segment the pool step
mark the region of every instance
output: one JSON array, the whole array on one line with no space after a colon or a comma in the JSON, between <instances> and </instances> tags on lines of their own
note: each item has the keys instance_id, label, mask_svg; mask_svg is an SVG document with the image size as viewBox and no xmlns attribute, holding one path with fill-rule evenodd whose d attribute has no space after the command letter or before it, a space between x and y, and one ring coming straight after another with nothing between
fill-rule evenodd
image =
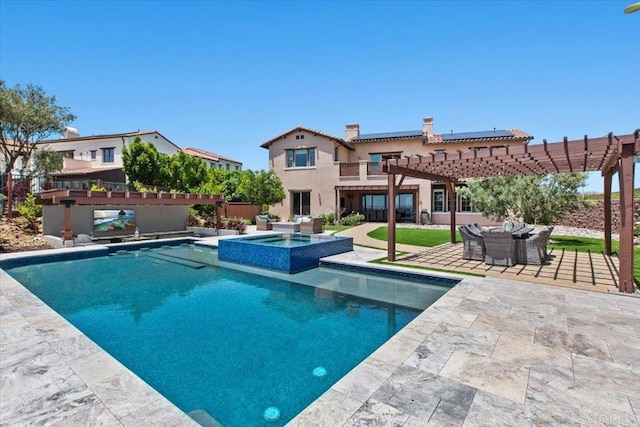
<instances>
[{"instance_id":1,"label":"pool step","mask_svg":"<svg viewBox=\"0 0 640 427\"><path fill-rule=\"evenodd\" d=\"M195 269L205 268L207 265L202 263L193 261L183 258L162 253L157 253L154 252L150 253L146 253L145 256L156 259L176 264Z\"/></svg>"}]
</instances>

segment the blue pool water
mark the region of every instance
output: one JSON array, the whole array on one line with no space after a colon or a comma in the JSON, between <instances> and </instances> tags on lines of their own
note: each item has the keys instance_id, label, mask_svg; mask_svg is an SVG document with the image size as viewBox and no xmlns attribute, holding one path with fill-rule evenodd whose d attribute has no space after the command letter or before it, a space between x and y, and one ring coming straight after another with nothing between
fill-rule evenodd
<instances>
[{"instance_id":1,"label":"blue pool water","mask_svg":"<svg viewBox=\"0 0 640 427\"><path fill-rule=\"evenodd\" d=\"M12 268L7 272L185 412L205 411L225 426L283 425L292 418L429 305L447 291L448 287L394 281L386 278L319 268L292 275L277 273L261 275L222 266L213 250L182 246ZM350 288L357 292L374 294L378 301L331 290ZM278 408L280 415L276 422L265 421L265 415L273 414L273 407ZM404 301L413 307L402 306L383 301Z\"/></svg>"}]
</instances>

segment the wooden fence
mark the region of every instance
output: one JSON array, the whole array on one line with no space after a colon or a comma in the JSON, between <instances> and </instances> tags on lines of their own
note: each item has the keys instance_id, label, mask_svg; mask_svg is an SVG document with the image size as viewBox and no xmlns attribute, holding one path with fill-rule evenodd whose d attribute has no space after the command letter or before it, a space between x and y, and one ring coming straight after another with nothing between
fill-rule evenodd
<instances>
[{"instance_id":1,"label":"wooden fence","mask_svg":"<svg viewBox=\"0 0 640 427\"><path fill-rule=\"evenodd\" d=\"M260 205L255 205L247 203L239 202L227 202L222 205L221 216L225 218L233 218L254 219L256 215L260 214Z\"/></svg>"}]
</instances>

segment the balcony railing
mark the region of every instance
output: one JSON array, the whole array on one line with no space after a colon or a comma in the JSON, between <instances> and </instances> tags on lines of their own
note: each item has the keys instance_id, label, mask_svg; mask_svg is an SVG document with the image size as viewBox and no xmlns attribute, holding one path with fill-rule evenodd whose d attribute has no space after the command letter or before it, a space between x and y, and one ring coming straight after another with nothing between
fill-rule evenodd
<instances>
[{"instance_id":1,"label":"balcony railing","mask_svg":"<svg viewBox=\"0 0 640 427\"><path fill-rule=\"evenodd\" d=\"M359 163L341 163L340 166L340 176L351 177L358 177L359 175Z\"/></svg>"},{"instance_id":2,"label":"balcony railing","mask_svg":"<svg viewBox=\"0 0 640 427\"><path fill-rule=\"evenodd\" d=\"M367 162L367 175L384 175L383 171L382 170L382 166L380 162Z\"/></svg>"}]
</instances>

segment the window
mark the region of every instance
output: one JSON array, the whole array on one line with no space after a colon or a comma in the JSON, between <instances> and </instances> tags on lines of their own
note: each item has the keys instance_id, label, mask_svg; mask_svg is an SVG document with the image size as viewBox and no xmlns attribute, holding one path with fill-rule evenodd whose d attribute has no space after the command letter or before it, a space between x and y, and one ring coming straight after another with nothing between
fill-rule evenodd
<instances>
[{"instance_id":1,"label":"window","mask_svg":"<svg viewBox=\"0 0 640 427\"><path fill-rule=\"evenodd\" d=\"M458 196L458 210L461 212L474 212L473 207L470 199L466 197L460 196Z\"/></svg>"},{"instance_id":2,"label":"window","mask_svg":"<svg viewBox=\"0 0 640 427\"><path fill-rule=\"evenodd\" d=\"M432 202L433 206L432 212L445 212L447 208L448 204L446 202L446 196L445 198L446 193L444 189L433 189L433 198Z\"/></svg>"},{"instance_id":3,"label":"window","mask_svg":"<svg viewBox=\"0 0 640 427\"><path fill-rule=\"evenodd\" d=\"M336 146L334 149L334 161L337 162L339 161L339 147Z\"/></svg>"},{"instance_id":4,"label":"window","mask_svg":"<svg viewBox=\"0 0 640 427\"><path fill-rule=\"evenodd\" d=\"M102 148L102 151L103 163L111 163L115 161L114 156L114 149L113 147L111 148Z\"/></svg>"},{"instance_id":5,"label":"window","mask_svg":"<svg viewBox=\"0 0 640 427\"><path fill-rule=\"evenodd\" d=\"M240 166L238 165L236 165L235 168L235 170L240 170Z\"/></svg>"},{"instance_id":6,"label":"window","mask_svg":"<svg viewBox=\"0 0 640 427\"><path fill-rule=\"evenodd\" d=\"M296 139L304 139L304 134L300 135L296 135Z\"/></svg>"},{"instance_id":7,"label":"window","mask_svg":"<svg viewBox=\"0 0 640 427\"><path fill-rule=\"evenodd\" d=\"M286 168L298 168L315 167L315 148L306 148L304 149L286 150Z\"/></svg>"},{"instance_id":8,"label":"window","mask_svg":"<svg viewBox=\"0 0 640 427\"><path fill-rule=\"evenodd\" d=\"M449 212L449 197L448 193L445 189L439 188L434 188L433 193L432 202L433 212ZM475 210L471 200L458 194L456 196L456 212L475 212Z\"/></svg>"},{"instance_id":9,"label":"window","mask_svg":"<svg viewBox=\"0 0 640 427\"><path fill-rule=\"evenodd\" d=\"M230 170L230 165L228 164L226 164L226 170Z\"/></svg>"},{"instance_id":10,"label":"window","mask_svg":"<svg viewBox=\"0 0 640 427\"><path fill-rule=\"evenodd\" d=\"M68 151L62 151L58 152L62 158L74 159L74 150L70 150Z\"/></svg>"},{"instance_id":11,"label":"window","mask_svg":"<svg viewBox=\"0 0 640 427\"><path fill-rule=\"evenodd\" d=\"M310 192L291 192L292 202L292 215L310 215L311 211L310 206L310 201L311 199Z\"/></svg>"},{"instance_id":12,"label":"window","mask_svg":"<svg viewBox=\"0 0 640 427\"><path fill-rule=\"evenodd\" d=\"M90 152L90 156L91 160L95 160L97 157L97 150L91 150Z\"/></svg>"}]
</instances>

